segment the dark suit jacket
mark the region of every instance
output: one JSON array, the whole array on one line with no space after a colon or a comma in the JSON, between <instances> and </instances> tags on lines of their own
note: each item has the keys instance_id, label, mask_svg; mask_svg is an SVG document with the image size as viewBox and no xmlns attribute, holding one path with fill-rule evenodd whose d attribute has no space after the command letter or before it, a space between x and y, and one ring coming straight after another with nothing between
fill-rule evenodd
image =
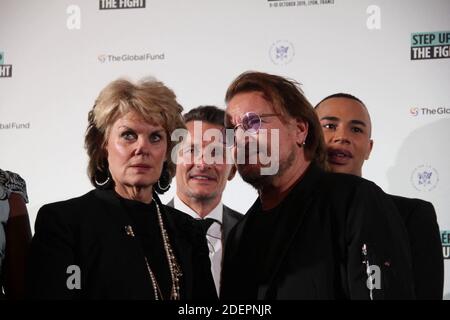
<instances>
[{"instance_id":1,"label":"dark suit jacket","mask_svg":"<svg viewBox=\"0 0 450 320\"><path fill-rule=\"evenodd\" d=\"M243 216L242 214L230 208L225 205L223 205L223 211L222 232L222 240L225 245L226 242L228 237L231 230ZM167 203L167 206L174 208L174 198Z\"/></svg>"},{"instance_id":2,"label":"dark suit jacket","mask_svg":"<svg viewBox=\"0 0 450 320\"><path fill-rule=\"evenodd\" d=\"M27 285L29 297L37 299L155 299L142 248L137 239L126 234L125 229L131 222L116 196L111 196L112 191L96 189L80 197L43 206L39 211L35 226L35 234L32 241ZM182 299L210 299L217 296L210 272L210 264L206 241L189 216L174 209L162 205L155 194L156 200L160 206L172 246L183 273L181 280L182 288ZM72 265L79 266L81 273L81 289L68 290L66 283L68 278L73 272L68 274L66 269Z\"/></svg>"},{"instance_id":3,"label":"dark suit jacket","mask_svg":"<svg viewBox=\"0 0 450 320\"><path fill-rule=\"evenodd\" d=\"M248 254L243 250L247 223L251 216L262 210L259 198L240 222L232 230L227 243L222 273L221 299L369 299L366 268L363 262L362 245L367 244L369 264L379 266L381 273L381 288L373 290L373 299L405 299L414 298L414 291L412 279L411 260L407 235L403 222L393 203L381 189L371 182L355 176L324 172L312 163L301 180L297 183L278 207L278 219L264 257L265 263L257 266L247 258ZM264 268L269 276L256 285L256 297L242 296L247 282L254 272L254 268Z\"/></svg>"},{"instance_id":4,"label":"dark suit jacket","mask_svg":"<svg viewBox=\"0 0 450 320\"><path fill-rule=\"evenodd\" d=\"M408 232L411 249L413 271L416 299L442 299L444 279L444 265L442 248L439 229L435 211L432 204L423 200L406 198L398 196L390 195L396 205L405 223Z\"/></svg>"}]
</instances>

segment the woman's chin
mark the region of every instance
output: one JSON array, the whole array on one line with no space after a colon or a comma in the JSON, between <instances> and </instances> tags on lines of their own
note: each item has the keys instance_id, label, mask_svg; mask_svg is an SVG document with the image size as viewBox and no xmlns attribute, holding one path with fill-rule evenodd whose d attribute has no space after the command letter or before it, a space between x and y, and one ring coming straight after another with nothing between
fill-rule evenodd
<instances>
[{"instance_id":1,"label":"woman's chin","mask_svg":"<svg viewBox=\"0 0 450 320\"><path fill-rule=\"evenodd\" d=\"M125 184L127 187L144 189L151 188L152 188L153 185L157 183L157 180L151 178L141 177L138 177L130 179Z\"/></svg>"}]
</instances>

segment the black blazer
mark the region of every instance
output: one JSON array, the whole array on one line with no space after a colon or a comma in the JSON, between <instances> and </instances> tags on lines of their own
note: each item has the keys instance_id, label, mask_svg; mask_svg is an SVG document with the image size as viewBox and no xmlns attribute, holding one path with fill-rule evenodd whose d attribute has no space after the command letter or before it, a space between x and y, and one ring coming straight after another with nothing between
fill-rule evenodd
<instances>
[{"instance_id":1,"label":"black blazer","mask_svg":"<svg viewBox=\"0 0 450 320\"><path fill-rule=\"evenodd\" d=\"M414 199L391 195L391 198L396 205L405 223L408 232L411 249L413 271L416 299L442 299L443 294L444 276L444 265L441 239L435 211L431 203L418 199Z\"/></svg>"},{"instance_id":2,"label":"black blazer","mask_svg":"<svg viewBox=\"0 0 450 320\"><path fill-rule=\"evenodd\" d=\"M230 208L225 205L223 205L223 210L222 231L222 240L225 245L226 242L228 237L231 230L243 216L242 214ZM174 199L171 199L167 204L167 206L174 208Z\"/></svg>"},{"instance_id":3,"label":"black blazer","mask_svg":"<svg viewBox=\"0 0 450 320\"><path fill-rule=\"evenodd\" d=\"M243 218L242 214L230 208L225 205L223 205L223 211L222 232L222 237L224 245L225 245L231 231L234 226Z\"/></svg>"},{"instance_id":4,"label":"black blazer","mask_svg":"<svg viewBox=\"0 0 450 320\"><path fill-rule=\"evenodd\" d=\"M371 182L355 176L324 172L312 163L304 175L278 207L278 220L274 227L273 234L265 255L266 259L265 263L256 267L264 269L269 276L258 284L256 290L257 294L253 297L243 296L246 280L252 276L254 263L247 258L247 253L243 249L247 221L261 209L259 198L232 231L227 242L222 273L221 299L369 299L366 268L363 262L362 245L367 244L370 265L378 265L381 272L381 288L373 290L373 299L407 299L414 298L410 253L407 235L403 222L393 203L381 189Z\"/></svg>"},{"instance_id":5,"label":"black blazer","mask_svg":"<svg viewBox=\"0 0 450 320\"><path fill-rule=\"evenodd\" d=\"M31 246L27 281L28 297L38 299L154 299L153 289L141 246L136 239L126 234L125 225L131 225L130 219L124 211L119 199L109 190L100 190L96 189L78 198L46 205L40 209L36 220L35 231ZM210 264L206 241L189 216L174 209L162 205L155 194L155 199L159 204L174 251L182 270L182 299L213 299L217 296L210 270ZM66 269L72 265L79 266L81 273L81 289L68 289L66 283L69 276Z\"/></svg>"}]
</instances>

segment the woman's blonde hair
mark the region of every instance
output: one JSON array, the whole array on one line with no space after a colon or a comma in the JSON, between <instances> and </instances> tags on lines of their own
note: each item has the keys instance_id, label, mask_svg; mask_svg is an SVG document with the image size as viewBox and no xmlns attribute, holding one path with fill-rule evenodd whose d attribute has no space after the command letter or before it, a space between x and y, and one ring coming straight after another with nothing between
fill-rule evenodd
<instances>
[{"instance_id":1,"label":"woman's blonde hair","mask_svg":"<svg viewBox=\"0 0 450 320\"><path fill-rule=\"evenodd\" d=\"M134 111L149 123L161 125L165 129L168 143L167 148L167 165L163 167L169 172L161 174L166 176L164 183L169 184L175 173L175 166L170 156L172 150L176 143L171 140L171 134L176 129L185 127L181 114L183 110L182 106L177 103L175 93L161 82L151 78L145 78L137 83L133 83L125 79L119 79L112 82L105 87L100 93L95 102L94 106L88 115L88 125L85 136L85 147L87 151L89 159L88 168L88 175L92 184L96 187L100 186L97 179L104 181L108 176L108 163L105 148L108 136L112 126L115 121L129 112Z\"/></svg>"}]
</instances>

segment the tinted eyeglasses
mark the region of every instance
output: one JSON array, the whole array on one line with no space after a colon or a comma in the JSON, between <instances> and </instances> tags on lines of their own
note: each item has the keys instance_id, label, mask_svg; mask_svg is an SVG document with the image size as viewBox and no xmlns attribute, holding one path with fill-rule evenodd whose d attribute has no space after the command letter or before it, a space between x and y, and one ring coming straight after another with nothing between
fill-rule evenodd
<instances>
[{"instance_id":1,"label":"tinted eyeglasses","mask_svg":"<svg viewBox=\"0 0 450 320\"><path fill-rule=\"evenodd\" d=\"M246 112L242 118L241 123L238 124L233 128L235 132L240 126L246 132L253 134L257 133L261 127L262 120L261 119L265 117L277 116L281 115L279 113L259 114L252 112Z\"/></svg>"},{"instance_id":2,"label":"tinted eyeglasses","mask_svg":"<svg viewBox=\"0 0 450 320\"><path fill-rule=\"evenodd\" d=\"M244 132L248 132L250 134L257 134L261 127L262 122L262 118L275 116L279 116L279 113L275 113L259 114L252 112L247 112L242 116L241 123L239 123L233 127L229 127L228 129L233 129L234 133L240 126ZM235 134L231 138L227 133L224 141L227 146L231 146L236 143Z\"/></svg>"}]
</instances>

